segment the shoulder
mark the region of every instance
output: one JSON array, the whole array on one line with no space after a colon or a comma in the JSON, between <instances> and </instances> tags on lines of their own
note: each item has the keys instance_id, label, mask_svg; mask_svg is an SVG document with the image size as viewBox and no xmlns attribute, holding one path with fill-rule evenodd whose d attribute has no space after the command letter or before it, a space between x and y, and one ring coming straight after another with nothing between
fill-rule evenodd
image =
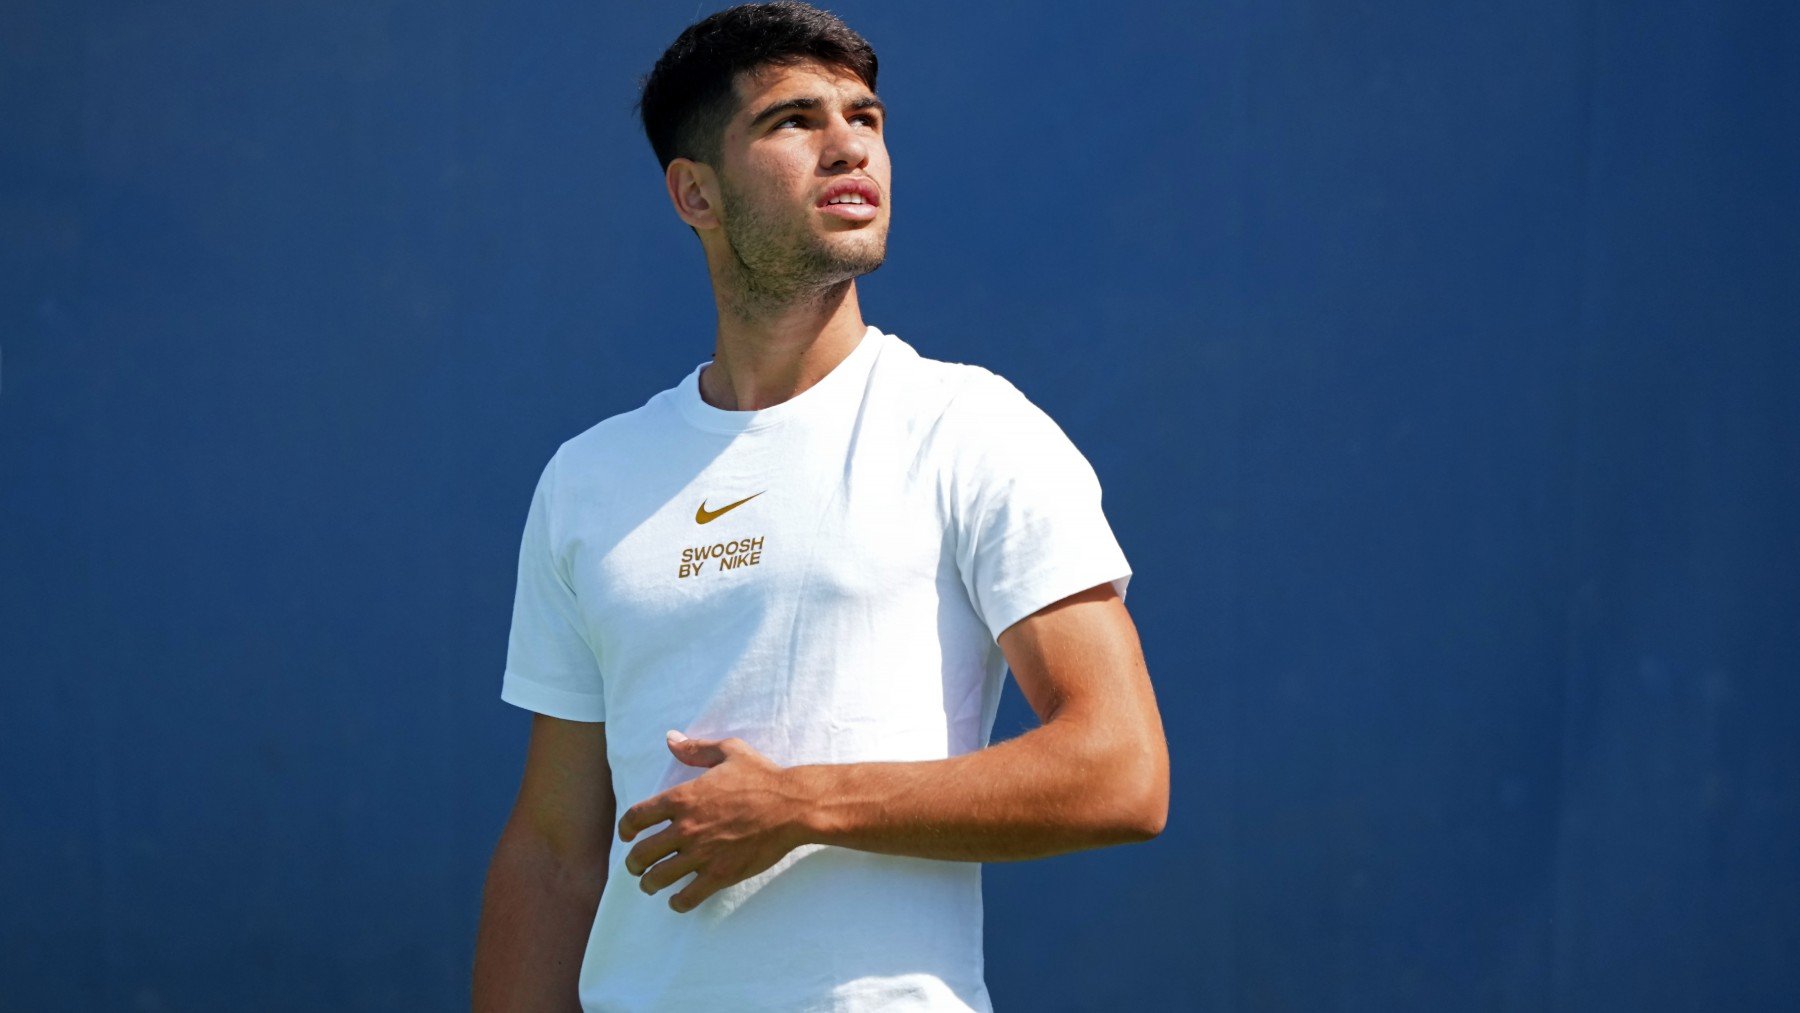
<instances>
[{"instance_id":1,"label":"shoulder","mask_svg":"<svg viewBox=\"0 0 1800 1013\"><path fill-rule=\"evenodd\" d=\"M925 424L924 450L955 497L978 495L985 489L1065 484L1085 487L1096 481L1093 469L1060 426L1005 375L980 365L932 359L914 354L906 357L905 368L915 372L914 401L912 409Z\"/></svg>"},{"instance_id":2,"label":"shoulder","mask_svg":"<svg viewBox=\"0 0 1800 1013\"><path fill-rule=\"evenodd\" d=\"M615 483L652 467L663 458L661 450L683 430L674 400L678 387L657 392L640 406L604 418L559 444L546 469L562 477L556 484L562 493L591 501Z\"/></svg>"},{"instance_id":3,"label":"shoulder","mask_svg":"<svg viewBox=\"0 0 1800 1013\"><path fill-rule=\"evenodd\" d=\"M672 390L657 393L640 406L605 418L560 443L541 468L536 494L552 514L562 512L563 504L575 501L591 506L609 498L616 482L659 459L656 446L669 438L676 412L670 399Z\"/></svg>"},{"instance_id":4,"label":"shoulder","mask_svg":"<svg viewBox=\"0 0 1800 1013\"><path fill-rule=\"evenodd\" d=\"M1006 377L996 372L977 366L968 368L945 407L942 429L945 435L966 446L1001 453L1029 448L1044 441L1066 442L1066 436L1051 416Z\"/></svg>"},{"instance_id":5,"label":"shoulder","mask_svg":"<svg viewBox=\"0 0 1800 1013\"><path fill-rule=\"evenodd\" d=\"M1006 377L980 364L926 357L906 343L895 338L891 364L885 355L882 365L901 381L895 385L905 391L913 411L928 417L939 436L980 436L985 425L1008 419L1030 419L1044 414Z\"/></svg>"},{"instance_id":6,"label":"shoulder","mask_svg":"<svg viewBox=\"0 0 1800 1013\"><path fill-rule=\"evenodd\" d=\"M656 441L669 433L677 415L673 402L675 388L657 393L640 406L605 418L563 442L555 455L567 461L584 464L601 463L612 457L641 454Z\"/></svg>"}]
</instances>

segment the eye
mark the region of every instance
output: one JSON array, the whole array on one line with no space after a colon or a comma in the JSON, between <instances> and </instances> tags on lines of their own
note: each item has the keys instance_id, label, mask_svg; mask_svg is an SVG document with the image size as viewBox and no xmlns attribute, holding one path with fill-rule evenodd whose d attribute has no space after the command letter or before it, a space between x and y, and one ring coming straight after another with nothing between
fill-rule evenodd
<instances>
[{"instance_id":1,"label":"eye","mask_svg":"<svg viewBox=\"0 0 1800 1013\"><path fill-rule=\"evenodd\" d=\"M771 130L778 130L791 123L806 124L806 115L797 113L777 121L772 125ZM852 117L853 121L859 120L878 130L881 122L879 116L873 113L859 113Z\"/></svg>"}]
</instances>

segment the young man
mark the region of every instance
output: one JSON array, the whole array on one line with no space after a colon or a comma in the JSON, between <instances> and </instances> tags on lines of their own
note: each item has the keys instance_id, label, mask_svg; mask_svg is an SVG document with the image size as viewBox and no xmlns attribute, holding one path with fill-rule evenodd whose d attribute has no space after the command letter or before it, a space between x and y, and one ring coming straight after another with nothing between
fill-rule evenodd
<instances>
[{"instance_id":1,"label":"young man","mask_svg":"<svg viewBox=\"0 0 1800 1013\"><path fill-rule=\"evenodd\" d=\"M677 385L563 443L542 472L525 521L502 698L535 712L522 787L489 871L476 955L475 1004L478 1010L986 1010L979 865L1154 838L1167 817L1168 761L1158 710L1123 594L1131 572L1103 514L1096 474L1053 421L1003 378L976 366L934 360L861 319L854 280L882 263L893 203L874 52L836 17L795 2L734 7L687 28L646 78L640 108L675 211L702 242L719 310L715 353ZM987 747L1007 667L1043 724L1018 738Z\"/></svg>"}]
</instances>

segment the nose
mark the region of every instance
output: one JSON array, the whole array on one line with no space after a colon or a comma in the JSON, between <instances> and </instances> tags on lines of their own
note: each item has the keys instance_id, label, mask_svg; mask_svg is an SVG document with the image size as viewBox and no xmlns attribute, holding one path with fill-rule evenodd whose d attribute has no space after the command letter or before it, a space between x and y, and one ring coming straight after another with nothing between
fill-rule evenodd
<instances>
[{"instance_id":1,"label":"nose","mask_svg":"<svg viewBox=\"0 0 1800 1013\"><path fill-rule=\"evenodd\" d=\"M860 168L866 165L869 155L869 142L848 119L834 116L829 127L825 132L825 140L821 155L821 163L825 168L835 170Z\"/></svg>"}]
</instances>

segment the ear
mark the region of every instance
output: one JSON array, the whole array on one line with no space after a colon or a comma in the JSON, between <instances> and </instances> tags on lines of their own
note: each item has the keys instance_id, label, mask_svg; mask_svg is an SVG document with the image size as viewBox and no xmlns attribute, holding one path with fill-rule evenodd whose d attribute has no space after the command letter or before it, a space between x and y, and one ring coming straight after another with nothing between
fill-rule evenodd
<instances>
[{"instance_id":1,"label":"ear","mask_svg":"<svg viewBox=\"0 0 1800 1013\"><path fill-rule=\"evenodd\" d=\"M686 224L696 229L717 228L720 223L716 211L718 195L717 177L710 166L684 157L672 160L666 172L665 182L676 213Z\"/></svg>"}]
</instances>

